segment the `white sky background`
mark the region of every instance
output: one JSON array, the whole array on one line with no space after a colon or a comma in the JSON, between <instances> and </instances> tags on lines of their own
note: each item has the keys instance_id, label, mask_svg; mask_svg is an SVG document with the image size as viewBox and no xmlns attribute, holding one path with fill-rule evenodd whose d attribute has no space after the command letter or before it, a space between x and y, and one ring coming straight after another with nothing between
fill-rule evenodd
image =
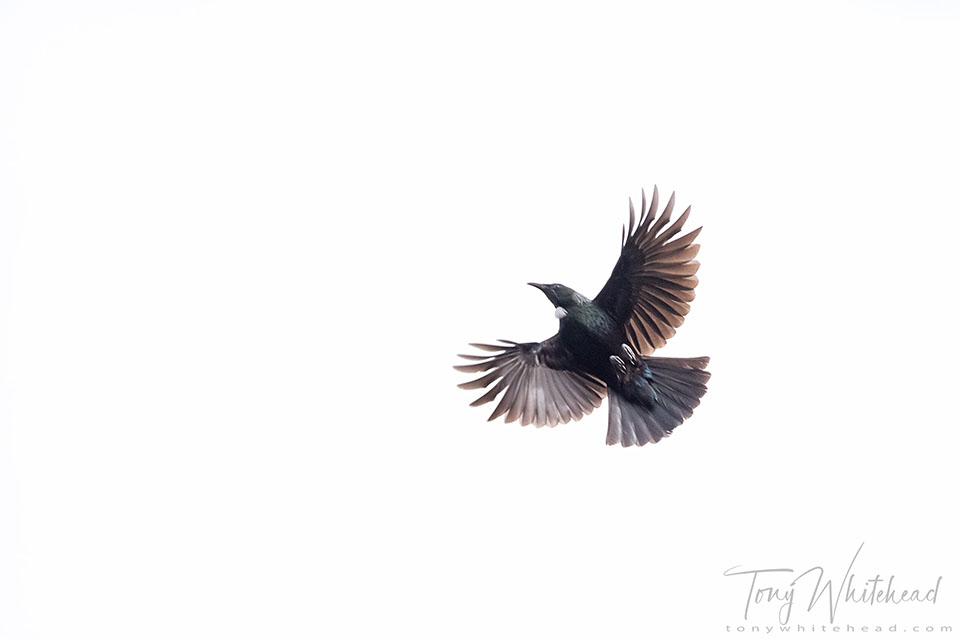
<instances>
[{"instance_id":1,"label":"white sky background","mask_svg":"<svg viewBox=\"0 0 960 640\"><path fill-rule=\"evenodd\" d=\"M741 621L744 585L721 574L734 565L844 568L861 541L863 565L919 585L945 576L937 607L896 611L893 620L960 624L954 488L957 483L957 313L958 18L947 3L680 3L565 6L551 4L249 3L4 3L0 11L0 636L7 638L626 638L731 637L722 628ZM692 419L659 445L625 450L604 446L607 405L580 422L546 430L487 422L451 366L469 341L544 339L557 328L551 306L527 281L562 282L593 296L615 263L628 200L656 183L702 226L700 286L691 314L662 355L712 357L710 390ZM881 610L843 622L887 620Z\"/></svg>"}]
</instances>

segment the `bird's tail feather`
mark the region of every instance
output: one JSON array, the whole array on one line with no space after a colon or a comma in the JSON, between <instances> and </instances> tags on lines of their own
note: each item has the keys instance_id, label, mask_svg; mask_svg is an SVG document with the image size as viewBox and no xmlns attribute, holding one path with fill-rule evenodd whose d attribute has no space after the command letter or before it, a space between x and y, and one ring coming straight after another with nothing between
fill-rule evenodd
<instances>
[{"instance_id":1,"label":"bird's tail feather","mask_svg":"<svg viewBox=\"0 0 960 640\"><path fill-rule=\"evenodd\" d=\"M618 368L620 384L618 389L608 388L608 396L610 401L607 440L608 445L620 444L625 447L659 441L691 415L705 393L710 373L705 370L710 358L674 358L638 357L625 345L623 358L610 358Z\"/></svg>"}]
</instances>

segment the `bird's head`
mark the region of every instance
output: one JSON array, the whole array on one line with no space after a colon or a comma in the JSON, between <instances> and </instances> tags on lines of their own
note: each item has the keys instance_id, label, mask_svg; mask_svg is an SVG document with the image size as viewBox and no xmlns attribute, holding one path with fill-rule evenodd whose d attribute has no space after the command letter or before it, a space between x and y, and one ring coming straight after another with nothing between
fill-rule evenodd
<instances>
[{"instance_id":1,"label":"bird's head","mask_svg":"<svg viewBox=\"0 0 960 640\"><path fill-rule=\"evenodd\" d=\"M582 304L586 301L583 296L572 289L561 284L550 284L528 283L529 285L540 289L553 304L555 307L567 309Z\"/></svg>"}]
</instances>

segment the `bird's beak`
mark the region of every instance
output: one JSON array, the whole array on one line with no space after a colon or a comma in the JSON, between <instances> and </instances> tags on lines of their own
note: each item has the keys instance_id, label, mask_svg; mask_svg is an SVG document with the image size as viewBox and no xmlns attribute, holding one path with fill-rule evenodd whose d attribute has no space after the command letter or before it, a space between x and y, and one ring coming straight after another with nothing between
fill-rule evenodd
<instances>
[{"instance_id":1,"label":"bird's beak","mask_svg":"<svg viewBox=\"0 0 960 640\"><path fill-rule=\"evenodd\" d=\"M538 283L530 282L526 284L534 287L539 289L544 292L546 292L545 285Z\"/></svg>"}]
</instances>

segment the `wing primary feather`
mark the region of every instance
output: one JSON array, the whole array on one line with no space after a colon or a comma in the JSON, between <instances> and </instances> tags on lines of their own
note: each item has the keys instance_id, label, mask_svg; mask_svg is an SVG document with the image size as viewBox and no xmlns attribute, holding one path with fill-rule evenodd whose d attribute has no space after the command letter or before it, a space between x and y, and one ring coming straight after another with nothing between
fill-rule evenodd
<instances>
[{"instance_id":1,"label":"wing primary feather","mask_svg":"<svg viewBox=\"0 0 960 640\"><path fill-rule=\"evenodd\" d=\"M671 195L662 215L669 218L672 213L675 203L675 190Z\"/></svg>"},{"instance_id":2,"label":"wing primary feather","mask_svg":"<svg viewBox=\"0 0 960 640\"><path fill-rule=\"evenodd\" d=\"M488 351L503 351L504 349L501 345L493 345L478 343L468 343L473 347L483 350Z\"/></svg>"}]
</instances>

